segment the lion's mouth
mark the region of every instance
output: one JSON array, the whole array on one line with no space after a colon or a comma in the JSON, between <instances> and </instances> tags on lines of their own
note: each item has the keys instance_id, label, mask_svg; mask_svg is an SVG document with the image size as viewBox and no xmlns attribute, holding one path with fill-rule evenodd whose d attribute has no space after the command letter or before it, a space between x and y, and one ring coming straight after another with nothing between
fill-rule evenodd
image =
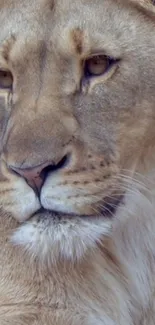
<instances>
[{"instance_id":1,"label":"lion's mouth","mask_svg":"<svg viewBox=\"0 0 155 325\"><path fill-rule=\"evenodd\" d=\"M68 219L76 217L83 218L93 218L98 217L103 218L113 218L115 215L119 206L123 204L124 195L119 195L121 196L116 195L118 196L108 197L104 198L104 200L101 205L101 202L100 204L96 214L95 213L90 215L84 214L71 213L67 213L62 211L58 211L46 209L42 207L43 208L39 209L35 215L37 214L38 216L38 213L40 217L44 217L44 216L49 218L61 220L59 219L63 218Z\"/></svg>"}]
</instances>

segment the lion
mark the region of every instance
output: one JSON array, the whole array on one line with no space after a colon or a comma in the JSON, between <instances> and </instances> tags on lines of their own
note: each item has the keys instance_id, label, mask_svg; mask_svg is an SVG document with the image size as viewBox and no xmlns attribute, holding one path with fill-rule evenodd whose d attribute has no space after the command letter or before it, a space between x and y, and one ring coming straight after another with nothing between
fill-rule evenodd
<instances>
[{"instance_id":1,"label":"lion","mask_svg":"<svg viewBox=\"0 0 155 325\"><path fill-rule=\"evenodd\" d=\"M155 12L154 1L133 0L0 0L0 200L0 325L155 325L155 126Z\"/></svg>"}]
</instances>

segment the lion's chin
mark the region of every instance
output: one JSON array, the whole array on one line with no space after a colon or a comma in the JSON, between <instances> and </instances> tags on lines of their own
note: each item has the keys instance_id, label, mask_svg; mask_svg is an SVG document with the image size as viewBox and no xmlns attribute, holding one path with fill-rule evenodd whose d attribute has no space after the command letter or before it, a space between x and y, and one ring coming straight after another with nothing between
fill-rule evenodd
<instances>
[{"instance_id":1,"label":"lion's chin","mask_svg":"<svg viewBox=\"0 0 155 325\"><path fill-rule=\"evenodd\" d=\"M22 225L19 226L11 238L13 244L22 246L29 253L31 257L37 258L42 263L52 264L60 260L67 260L76 261L80 259L90 250L94 250L103 237L109 234L111 227L111 219L98 217L90 217L69 216L45 210L41 210L30 219Z\"/></svg>"},{"instance_id":2,"label":"lion's chin","mask_svg":"<svg viewBox=\"0 0 155 325\"><path fill-rule=\"evenodd\" d=\"M12 243L18 245L22 245L26 251L28 251L31 256L37 258L44 263L48 262L53 263L60 259L75 261L80 259L90 250L95 250L98 244L106 236L110 233L112 222L112 218L107 216L111 216L111 214L120 205L121 199L117 200L113 205L106 203L105 210L99 216L86 216L70 215L58 212L50 211L43 209L41 209L37 212L26 222L19 226L11 238Z\"/></svg>"}]
</instances>

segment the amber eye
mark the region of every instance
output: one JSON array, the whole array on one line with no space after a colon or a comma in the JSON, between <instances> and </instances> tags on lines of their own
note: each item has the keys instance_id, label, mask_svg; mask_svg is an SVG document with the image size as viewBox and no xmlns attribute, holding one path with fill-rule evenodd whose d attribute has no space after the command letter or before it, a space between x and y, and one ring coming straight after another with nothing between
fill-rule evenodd
<instances>
[{"instance_id":1,"label":"amber eye","mask_svg":"<svg viewBox=\"0 0 155 325\"><path fill-rule=\"evenodd\" d=\"M4 89L8 89L12 88L13 78L12 74L10 74L12 73L6 70L0 70L0 88Z\"/></svg>"},{"instance_id":2,"label":"amber eye","mask_svg":"<svg viewBox=\"0 0 155 325\"><path fill-rule=\"evenodd\" d=\"M85 59L84 68L84 73L86 77L97 76L99 76L107 72L110 67L116 62L116 60L111 58L104 55L96 55L91 57L86 60Z\"/></svg>"}]
</instances>

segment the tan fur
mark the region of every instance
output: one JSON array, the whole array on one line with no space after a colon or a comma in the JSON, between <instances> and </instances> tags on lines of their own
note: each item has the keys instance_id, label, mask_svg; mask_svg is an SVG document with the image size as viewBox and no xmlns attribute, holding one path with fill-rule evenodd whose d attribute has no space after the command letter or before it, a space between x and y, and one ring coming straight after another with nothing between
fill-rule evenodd
<instances>
[{"instance_id":1,"label":"tan fur","mask_svg":"<svg viewBox=\"0 0 155 325\"><path fill-rule=\"evenodd\" d=\"M155 25L154 14L155 10L151 1L139 0L53 0L0 0L0 70L10 70L13 76L13 91L0 89L0 293L0 325L155 325ZM49 173L42 188L40 200L34 190L11 168L31 169L42 164L55 165L66 155L69 159L63 168ZM107 73L89 80L83 79L83 62L92 55L101 53L120 60ZM105 200L112 199L112 204L116 204L116 199L123 195L123 200L113 216L102 216ZM44 207L44 213L39 210Z\"/></svg>"}]
</instances>

